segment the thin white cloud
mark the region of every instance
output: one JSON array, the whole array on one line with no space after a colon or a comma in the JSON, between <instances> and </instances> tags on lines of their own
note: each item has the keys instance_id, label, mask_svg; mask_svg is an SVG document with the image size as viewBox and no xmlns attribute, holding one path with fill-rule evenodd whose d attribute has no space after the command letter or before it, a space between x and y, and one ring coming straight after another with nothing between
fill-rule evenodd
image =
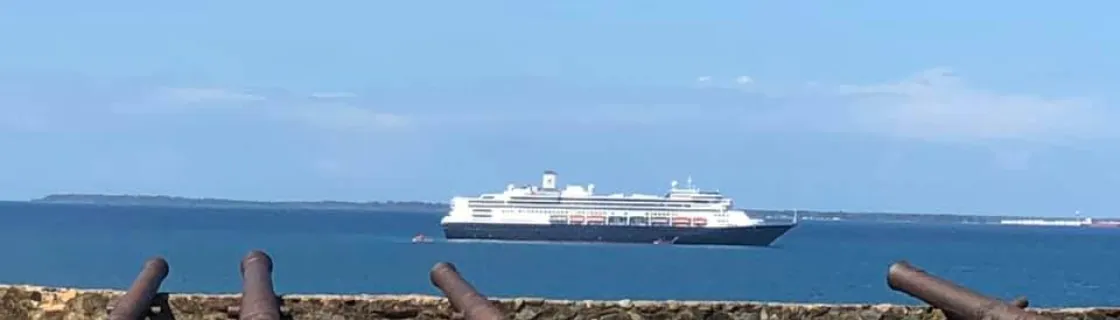
<instances>
[{"instance_id":1,"label":"thin white cloud","mask_svg":"<svg viewBox=\"0 0 1120 320\"><path fill-rule=\"evenodd\" d=\"M348 92L316 92L309 95L310 97L320 99L335 99L350 98L354 98L358 96L357 94Z\"/></svg>"},{"instance_id":2,"label":"thin white cloud","mask_svg":"<svg viewBox=\"0 0 1120 320\"><path fill-rule=\"evenodd\" d=\"M193 103L221 101L222 102L234 102L261 101L265 100L265 97L257 95L219 88L159 88L154 93L157 98L172 102Z\"/></svg>"},{"instance_id":3,"label":"thin white cloud","mask_svg":"<svg viewBox=\"0 0 1120 320\"><path fill-rule=\"evenodd\" d=\"M454 84L448 88L410 88L367 94L325 91L299 94L282 91L249 91L209 87L128 87L104 93L81 88L77 91L91 96L75 96L59 100L65 93L18 96L19 100L0 100L7 115L0 123L6 130L50 130L61 117L70 129L78 118L91 125L107 121L137 121L115 115L164 116L200 111L208 116L232 115L271 120L342 132L369 132L421 126L457 130L518 130L541 126L594 128L631 127L719 130L734 132L814 131L824 133L867 133L906 139L963 142L1002 140L1048 141L1108 136L1114 132L1103 123L1111 115L1096 102L1085 98L1056 98L1027 94L998 92L977 88L946 68L933 68L900 80L861 85L831 85L815 83L783 91L772 84L762 86L747 75L733 78L738 85L715 86L711 76L696 77L703 89L687 85L674 87L589 87L552 82L538 83L516 83L518 90L509 90L509 84ZM410 110L406 116L389 110ZM11 107L21 105L46 107Z\"/></svg>"},{"instance_id":4,"label":"thin white cloud","mask_svg":"<svg viewBox=\"0 0 1120 320\"><path fill-rule=\"evenodd\" d=\"M232 88L210 87L176 87L109 82L96 83L90 82L75 82L69 87L52 87L49 82L26 84L22 87L0 82L0 130L11 132L91 131L116 130L123 126L142 123L175 122L177 117L188 116L218 117L211 119L218 120L222 117L239 117L238 121L280 121L314 128L347 131L385 129L398 129L410 123L405 116L380 111L357 99L357 94L342 91L296 94L280 90L266 90L254 92Z\"/></svg>"},{"instance_id":5,"label":"thin white cloud","mask_svg":"<svg viewBox=\"0 0 1120 320\"><path fill-rule=\"evenodd\" d=\"M282 116L315 127L346 131L361 131L397 129L416 124L494 127L497 123L547 124L609 127L614 126L697 126L705 129L738 131L777 131L862 132L897 138L947 142L964 142L1014 140L1051 142L1071 138L1097 137L1110 132L1101 120L1109 115L1092 100L1083 98L1054 98L1037 95L991 91L973 86L948 68L932 68L897 81L862 85L833 85L817 84L786 92L772 88L757 87L754 78L739 75L734 81L740 85L750 84L752 90L736 90L730 87L710 87L712 76L699 76L696 81L711 90L649 88L637 96L634 89L581 91L574 89L538 90L527 96L514 96L518 107L525 103L535 108L515 108L507 99L518 92L483 88L467 95L476 105L493 103L497 109L485 110L460 106L458 100L450 99L443 105L407 117L356 104L359 100L345 99L359 96L352 93L312 93L310 99L288 104ZM202 98L242 101L256 101L269 98L244 93L191 90L177 93L196 102ZM406 108L412 99L406 96L387 103L403 103Z\"/></svg>"},{"instance_id":6,"label":"thin white cloud","mask_svg":"<svg viewBox=\"0 0 1120 320\"><path fill-rule=\"evenodd\" d=\"M217 109L246 107L269 100L265 96L221 88L171 87L144 88L138 92L129 94L117 93L116 99L109 101L102 107L109 113L121 115L146 115L186 112L201 109Z\"/></svg>"},{"instance_id":7,"label":"thin white cloud","mask_svg":"<svg viewBox=\"0 0 1120 320\"><path fill-rule=\"evenodd\" d=\"M1035 94L995 91L972 85L948 68L931 68L896 81L873 84L830 85L814 82L789 90L773 87L759 87L750 76L740 76L734 80L739 85L750 84L751 90L721 90L688 92L663 96L669 99L689 96L678 103L607 103L585 106L578 112L551 112L551 120L586 125L631 125L635 124L669 126L692 125L708 128L760 132L789 131L831 133L867 133L894 138L941 142L968 143L991 141L1024 141L1054 143L1069 139L1114 137L1117 132L1109 127L1105 121L1119 115L1104 108L1100 102L1087 97L1049 97ZM704 75L696 80L708 89L732 89L711 86L712 78ZM650 88L649 95L653 96L665 94Z\"/></svg>"},{"instance_id":8,"label":"thin white cloud","mask_svg":"<svg viewBox=\"0 0 1120 320\"><path fill-rule=\"evenodd\" d=\"M373 109L343 104L314 104L292 109L283 114L286 118L319 128L342 131L362 131L400 129L410 124L409 118L400 115L378 112Z\"/></svg>"},{"instance_id":9,"label":"thin white cloud","mask_svg":"<svg viewBox=\"0 0 1120 320\"><path fill-rule=\"evenodd\" d=\"M969 86L965 80L946 68L934 68L919 73L905 80L884 84L839 86L833 89L836 95L843 98L849 119L857 129L899 137L941 141L982 140L1042 140L1049 141L1106 134L1101 119L1108 115L1091 99L1073 97L1053 98L1037 95L988 91Z\"/></svg>"},{"instance_id":10,"label":"thin white cloud","mask_svg":"<svg viewBox=\"0 0 1120 320\"><path fill-rule=\"evenodd\" d=\"M253 103L259 103L262 107L255 110L263 117L274 117L317 128L344 131L390 129L401 128L409 123L404 116L380 112L366 106L359 106L336 100L357 97L355 93L341 92L318 92L307 95L303 99L298 96L253 94L230 89L208 88L204 89L194 88L162 88L156 92L159 97L172 102L205 105L234 106L247 106Z\"/></svg>"}]
</instances>

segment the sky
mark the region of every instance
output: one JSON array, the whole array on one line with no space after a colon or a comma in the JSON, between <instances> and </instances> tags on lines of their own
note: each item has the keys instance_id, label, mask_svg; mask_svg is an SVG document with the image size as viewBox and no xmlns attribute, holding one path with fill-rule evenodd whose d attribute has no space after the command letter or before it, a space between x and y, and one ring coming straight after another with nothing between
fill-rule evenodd
<instances>
[{"instance_id":1,"label":"sky","mask_svg":"<svg viewBox=\"0 0 1120 320\"><path fill-rule=\"evenodd\" d=\"M1120 25L1112 16L1120 2L904 1L673 1L651 0L583 1L313 1L269 0L166 2L160 1L0 1L0 199L25 200L53 193L158 194L260 200L401 200L446 201L453 196L500 191L508 183L538 183L543 170L557 170L560 184L595 184L598 192L664 193L672 181L692 177L698 187L721 190L743 207L1058 216L1120 217L1119 127L1120 39L1113 33Z\"/></svg>"}]
</instances>

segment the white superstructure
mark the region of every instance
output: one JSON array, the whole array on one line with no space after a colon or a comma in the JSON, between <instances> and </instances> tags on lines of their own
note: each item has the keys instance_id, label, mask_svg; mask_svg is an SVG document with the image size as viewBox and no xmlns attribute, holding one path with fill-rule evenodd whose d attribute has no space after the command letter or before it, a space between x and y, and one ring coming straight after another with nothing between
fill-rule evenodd
<instances>
[{"instance_id":1,"label":"white superstructure","mask_svg":"<svg viewBox=\"0 0 1120 320\"><path fill-rule=\"evenodd\" d=\"M749 217L744 211L734 209L732 199L725 197L717 191L704 191L694 187L690 177L685 187L679 187L677 182L673 180L669 192L663 196L636 194L594 194L594 185L568 185L561 189L557 184L557 173L547 170L543 175L540 186L527 185L518 187L511 184L503 192L485 194L475 197L453 197L449 214L442 219L442 223L469 223L595 225L627 225L720 228L758 225L763 221Z\"/></svg>"}]
</instances>

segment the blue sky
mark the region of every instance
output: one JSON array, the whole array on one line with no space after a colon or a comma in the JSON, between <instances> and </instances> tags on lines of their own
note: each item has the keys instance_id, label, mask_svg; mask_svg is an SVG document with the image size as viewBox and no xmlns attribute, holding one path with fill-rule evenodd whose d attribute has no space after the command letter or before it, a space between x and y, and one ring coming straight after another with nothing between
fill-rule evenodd
<instances>
[{"instance_id":1,"label":"blue sky","mask_svg":"<svg viewBox=\"0 0 1120 320\"><path fill-rule=\"evenodd\" d=\"M671 180L692 175L699 186L720 189L747 207L1004 214L1120 216L1115 190L1120 182L1116 92L1120 67L1115 2L905 1L401 1L196 1L177 3L123 1L5 1L0 17L0 198L19 200L60 192L154 194L268 200L445 200L453 195L497 191L510 182L536 182L545 168L560 171L560 183L596 183L597 190L661 193Z\"/></svg>"}]
</instances>

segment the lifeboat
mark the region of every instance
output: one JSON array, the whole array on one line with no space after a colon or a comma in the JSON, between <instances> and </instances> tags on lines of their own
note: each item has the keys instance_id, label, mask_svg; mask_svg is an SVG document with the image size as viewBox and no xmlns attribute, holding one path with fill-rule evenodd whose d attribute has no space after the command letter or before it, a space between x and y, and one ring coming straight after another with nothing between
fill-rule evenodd
<instances>
[{"instance_id":1,"label":"lifeboat","mask_svg":"<svg viewBox=\"0 0 1120 320\"><path fill-rule=\"evenodd\" d=\"M585 220L583 215L573 215L568 217L569 224L583 224Z\"/></svg>"},{"instance_id":2,"label":"lifeboat","mask_svg":"<svg viewBox=\"0 0 1120 320\"><path fill-rule=\"evenodd\" d=\"M691 223L691 219L687 217L675 217L670 221L672 221L672 225L676 227L686 227L690 225Z\"/></svg>"},{"instance_id":3,"label":"lifeboat","mask_svg":"<svg viewBox=\"0 0 1120 320\"><path fill-rule=\"evenodd\" d=\"M605 216L599 215L592 215L586 217L587 224L598 225L603 225L606 219Z\"/></svg>"},{"instance_id":4,"label":"lifeboat","mask_svg":"<svg viewBox=\"0 0 1120 320\"><path fill-rule=\"evenodd\" d=\"M708 223L707 219L702 217L696 217L692 219L692 223L694 227L695 226L702 227L707 225Z\"/></svg>"}]
</instances>

